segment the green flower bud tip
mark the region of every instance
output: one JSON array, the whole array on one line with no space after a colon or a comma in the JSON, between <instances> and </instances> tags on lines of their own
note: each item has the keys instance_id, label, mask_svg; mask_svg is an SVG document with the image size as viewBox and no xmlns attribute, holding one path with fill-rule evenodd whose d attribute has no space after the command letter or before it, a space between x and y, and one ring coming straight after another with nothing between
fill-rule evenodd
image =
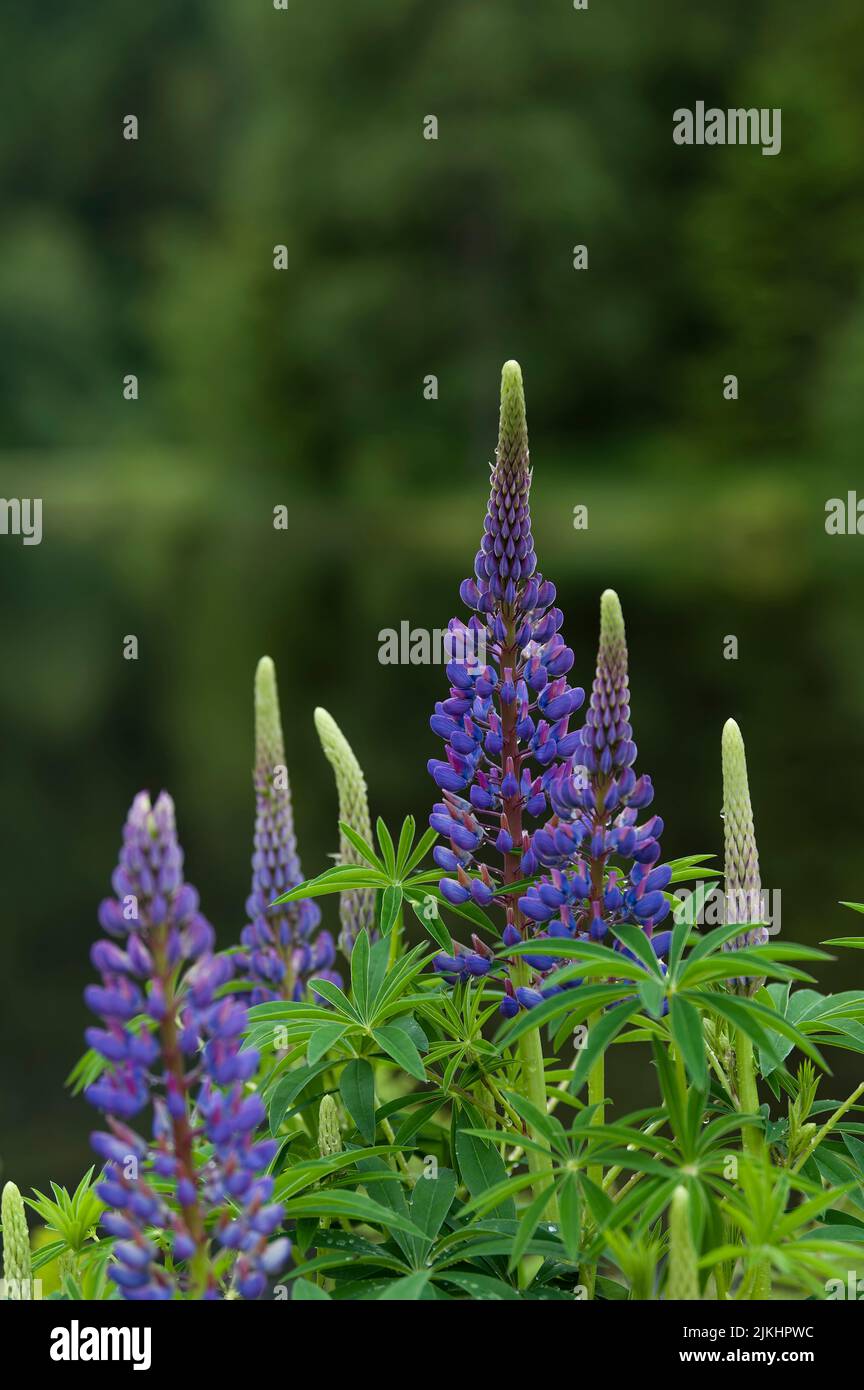
<instances>
[{"instance_id":1,"label":"green flower bud tip","mask_svg":"<svg viewBox=\"0 0 864 1390\"><path fill-rule=\"evenodd\" d=\"M0 1221L2 1221L3 1248L4 1295L7 1300L25 1300L31 1298L30 1285L32 1274L30 1243L24 1203L18 1188L12 1181L5 1183L0 1204Z\"/></svg>"},{"instance_id":2,"label":"green flower bud tip","mask_svg":"<svg viewBox=\"0 0 864 1390\"><path fill-rule=\"evenodd\" d=\"M626 641L623 614L619 598L614 590L606 589L601 596L601 612L599 654L600 662L613 670L626 658Z\"/></svg>"},{"instance_id":3,"label":"green flower bud tip","mask_svg":"<svg viewBox=\"0 0 864 1390\"><path fill-rule=\"evenodd\" d=\"M518 362L512 360L505 363L502 370L499 435L497 455L499 464L513 464L518 460L527 466L528 456L528 438L526 408L522 373Z\"/></svg>"},{"instance_id":4,"label":"green flower bud tip","mask_svg":"<svg viewBox=\"0 0 864 1390\"><path fill-rule=\"evenodd\" d=\"M318 707L314 712L315 723L323 751L335 774L339 806L339 820L348 825L371 845L373 841L366 784L361 767L348 742L335 720L325 709ZM340 918L342 925L340 941L344 951L349 955L359 930L373 930L375 918L375 890L359 889L340 893ZM341 834L339 854L341 864L360 864L362 860L358 852L345 836Z\"/></svg>"},{"instance_id":5,"label":"green flower bud tip","mask_svg":"<svg viewBox=\"0 0 864 1390\"><path fill-rule=\"evenodd\" d=\"M686 1187L679 1185L674 1190L669 1210L669 1258L666 1287L667 1300L682 1301L698 1301L700 1296L696 1249L693 1239L690 1218L690 1197Z\"/></svg>"},{"instance_id":6,"label":"green flower bud tip","mask_svg":"<svg viewBox=\"0 0 864 1390\"><path fill-rule=\"evenodd\" d=\"M318 1130L318 1146L321 1157L325 1158L342 1152L342 1142L337 1105L332 1095L323 1096L319 1109Z\"/></svg>"},{"instance_id":7,"label":"green flower bud tip","mask_svg":"<svg viewBox=\"0 0 864 1390\"><path fill-rule=\"evenodd\" d=\"M284 763L284 744L280 717L275 665L272 659L266 656L261 658L256 669L254 701L255 716L256 760L258 767L268 767L271 773L275 765Z\"/></svg>"},{"instance_id":8,"label":"green flower bud tip","mask_svg":"<svg viewBox=\"0 0 864 1390\"><path fill-rule=\"evenodd\" d=\"M753 815L748 782L745 746L739 727L733 719L728 719L724 727L722 738L723 800L726 889L726 913L728 922L752 923L760 921L762 912L761 883ZM728 943L727 950L765 942L768 934L763 927L744 934ZM751 995L757 992L764 980L743 977L733 986L738 992Z\"/></svg>"}]
</instances>

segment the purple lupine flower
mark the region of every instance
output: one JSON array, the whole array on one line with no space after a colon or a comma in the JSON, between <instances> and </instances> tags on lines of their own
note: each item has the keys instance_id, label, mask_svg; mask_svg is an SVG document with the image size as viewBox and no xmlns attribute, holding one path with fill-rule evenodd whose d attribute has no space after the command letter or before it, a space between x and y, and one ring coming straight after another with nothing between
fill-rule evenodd
<instances>
[{"instance_id":1,"label":"purple lupine flower","mask_svg":"<svg viewBox=\"0 0 864 1390\"><path fill-rule=\"evenodd\" d=\"M314 935L321 913L314 899L272 906L274 899L303 882L294 828L292 802L285 755L274 663L266 656L258 664L255 681L255 719L256 753L254 776L256 807L251 892L246 905L250 920L240 936L245 949L238 962L255 984L249 1000L253 1004L280 999L301 1000L308 977L313 974L341 985L341 977L332 969L336 955L334 939L327 930Z\"/></svg>"},{"instance_id":2,"label":"purple lupine flower","mask_svg":"<svg viewBox=\"0 0 864 1390\"><path fill-rule=\"evenodd\" d=\"M573 756L579 745L579 732L570 732L570 719L584 702L584 691L567 684L574 657L559 633L563 615L554 605L555 587L536 570L529 503L531 477L522 375L517 362L507 362L503 368L499 438L482 543L475 561L475 577L464 580L459 594L474 613L467 624L456 618L450 622L449 697L437 704L430 727L446 741L445 759L430 759L429 771L443 794L429 821L445 842L434 849L435 862L446 872L440 886L444 898L457 905L471 901L484 908L496 900L506 911L505 942L524 939L526 920L511 896L501 896L501 888L535 872L538 866L529 825L548 812L548 793L557 767ZM491 954L474 938L472 952L460 946L456 957L439 956L434 965L446 978L467 978L493 970Z\"/></svg>"},{"instance_id":3,"label":"purple lupine flower","mask_svg":"<svg viewBox=\"0 0 864 1390\"><path fill-rule=\"evenodd\" d=\"M671 880L671 868L658 863L663 822L656 814L639 826L639 814L654 799L651 778L633 771L637 755L631 723L626 638L620 603L614 591L606 590L601 599L601 626L596 673L579 747L567 763L554 770L548 789L554 816L532 839L536 861L550 870L520 898L519 907L549 942L550 957L554 957L554 938L571 937L602 941L615 923L634 923L650 938L659 957L668 950L669 932L654 935L654 928L667 917L671 907L665 892ZM536 961L537 974L542 975L556 962ZM630 861L629 873L611 862Z\"/></svg>"},{"instance_id":4,"label":"purple lupine flower","mask_svg":"<svg viewBox=\"0 0 864 1390\"><path fill-rule=\"evenodd\" d=\"M240 1049L248 1011L231 997L219 997L234 972L229 958L213 955L213 929L199 912L197 892L183 880L183 857L176 835L173 802L163 791L153 807L145 792L136 797L127 819L119 861L111 882L115 896L102 902L98 919L111 940L97 941L90 955L103 981L86 989L85 999L105 1027L87 1029L87 1041L106 1061L102 1075L85 1090L86 1099L105 1113L109 1129L92 1134L92 1146L105 1165L97 1191L107 1206L101 1224L116 1240L110 1274L125 1299L171 1299L177 1282L160 1261L165 1246L184 1269L184 1285L196 1297L220 1297L209 1254L211 1237L238 1254L232 1271L236 1289L244 1297L258 1297L267 1277L289 1255L286 1243L267 1239L281 1222L281 1208L271 1203L274 1181L264 1173L276 1152L276 1141L258 1141L256 1131L264 1119L263 1101L245 1088L259 1067L258 1053ZM151 1104L153 1133L147 1140L127 1123ZM210 1146L203 1163L198 1149L201 1139Z\"/></svg>"}]
</instances>

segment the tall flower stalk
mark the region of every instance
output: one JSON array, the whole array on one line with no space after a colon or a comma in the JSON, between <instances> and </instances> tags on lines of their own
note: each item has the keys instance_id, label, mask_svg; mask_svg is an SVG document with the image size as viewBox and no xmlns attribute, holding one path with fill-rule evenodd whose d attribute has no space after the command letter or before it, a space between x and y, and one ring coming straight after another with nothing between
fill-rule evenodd
<instances>
[{"instance_id":1,"label":"tall flower stalk","mask_svg":"<svg viewBox=\"0 0 864 1390\"><path fill-rule=\"evenodd\" d=\"M571 688L566 678L575 658L559 633L564 617L554 605L555 587L537 571L529 503L531 476L523 383L518 363L507 362L502 373L499 436L481 547L476 556L474 577L464 580L459 593L473 614L468 623L454 618L449 625L452 658L446 667L451 689L431 719L432 730L446 741L445 759L430 759L429 771L443 794L429 821L444 841L433 853L446 875L439 886L445 898L456 904L472 900L483 909L495 903L504 916L503 941L512 946L528 938L532 923L507 888L538 868L530 826L548 810L547 792L556 768L579 747L579 733L569 731L570 718L584 702L584 690ZM541 1113L547 1104L540 1033L531 1029L519 1038L519 1088ZM449 978L488 975L493 968L492 951L475 936L470 949L459 947L455 956L437 956L436 968ZM502 1009L507 1014L534 1001L531 962L514 958L506 971ZM548 1182L551 1166L548 1156L531 1148L527 1157L540 1191ZM546 1212L548 1219L557 1219L557 1202L551 1196Z\"/></svg>"},{"instance_id":2,"label":"tall flower stalk","mask_svg":"<svg viewBox=\"0 0 864 1390\"><path fill-rule=\"evenodd\" d=\"M520 908L554 944L555 938L576 938L604 942L617 924L630 923L642 929L661 959L668 949L670 932L653 933L671 910L664 892L671 880L671 868L658 863L663 822L656 814L639 826L639 813L654 800L651 777L634 772L637 753L630 716L628 657L623 612L616 592L606 589L601 598L598 655L590 702L576 752L554 772L550 784L550 800L555 814L533 840L538 860L551 870L520 899ZM599 1057L588 1076L588 1101L596 1108L595 1123L602 1123L605 1097L605 1059ZM538 980L540 998L561 989L553 983L543 987ZM589 1174L596 1183L602 1182L602 1168L594 1167ZM550 956L539 965L555 967L554 948L550 943ZM630 954L613 935L612 948ZM589 1034L600 1018L589 1018Z\"/></svg>"},{"instance_id":3,"label":"tall flower stalk","mask_svg":"<svg viewBox=\"0 0 864 1390\"><path fill-rule=\"evenodd\" d=\"M319 707L314 710L314 719L322 749L334 773L337 790L340 822L346 824L371 845L373 841L366 782L359 762L339 726L327 710ZM340 893L340 945L346 956L350 956L357 934L363 930L374 936L375 912L375 890L361 888ZM342 866L365 863L351 841L340 830L338 862Z\"/></svg>"},{"instance_id":4,"label":"tall flower stalk","mask_svg":"<svg viewBox=\"0 0 864 1390\"><path fill-rule=\"evenodd\" d=\"M238 962L254 983L250 1001L254 1004L280 999L300 1000L308 977L313 974L341 985L341 977L331 969L335 961L335 944L329 931L314 932L320 922L320 909L312 899L272 906L275 898L303 882L294 826L292 801L280 714L275 666L271 658L263 657L257 665L254 690L255 736L254 782L256 809L251 892L246 905L250 920L240 936L245 949Z\"/></svg>"},{"instance_id":5,"label":"tall flower stalk","mask_svg":"<svg viewBox=\"0 0 864 1390\"><path fill-rule=\"evenodd\" d=\"M730 718L724 726L722 737L723 803L725 849L726 916L729 923L754 923L761 913L761 883L744 743L739 726ZM743 1109L749 1113L758 1113L759 1105L752 1040L740 1028L736 1034L735 1052L739 1097ZM758 925L726 945L732 950L768 941L765 926ZM743 1134L745 1147L756 1156L764 1155L764 1141L761 1131L747 1125ZM730 988L743 995L754 995L765 981L743 977L730 982Z\"/></svg>"},{"instance_id":6,"label":"tall flower stalk","mask_svg":"<svg viewBox=\"0 0 864 1390\"><path fill-rule=\"evenodd\" d=\"M723 801L725 856L726 914L728 923L757 923L761 913L761 883L744 743L739 726L730 718L724 726L721 743L723 779ZM744 1029L735 1030L735 1063L739 1102L744 1113L757 1115L760 1107L756 1076L756 1065L752 1040ZM763 1130L746 1124L741 1130L744 1149L756 1162L765 1163L769 1157ZM733 950L768 942L767 928L759 924L728 943L726 948ZM760 1264L754 1271L754 1297L766 1298L770 1291L770 1268ZM741 977L728 983L731 990L746 996L755 994L764 983L764 979Z\"/></svg>"},{"instance_id":7,"label":"tall flower stalk","mask_svg":"<svg viewBox=\"0 0 864 1390\"><path fill-rule=\"evenodd\" d=\"M86 1030L88 1043L105 1060L102 1074L85 1089L87 1100L106 1115L108 1129L91 1135L92 1147L106 1165L97 1190L108 1209L100 1220L115 1241L109 1274L127 1300L171 1299L179 1284L196 1299L220 1297L211 1250L212 1242L236 1254L233 1264L234 1289L245 1298L260 1296L268 1275L283 1265L291 1248L287 1239L267 1241L281 1223L283 1208L271 1202L274 1180L264 1172L276 1153L277 1142L255 1138L266 1114L260 1095L245 1090L260 1065L257 1051L240 1049L248 1011L222 991L233 975L230 959L213 955L213 929L199 912L197 891L183 879L183 855L177 839L173 803L163 791L153 806L145 792L135 798L124 829L123 845L112 881L115 896L102 902L98 918L109 939L98 940L90 954L102 982L85 990L86 1001L105 1026ZM127 1123L152 1106L151 1136L146 1138ZM160 1257L169 1248L176 1269L170 1273Z\"/></svg>"}]
</instances>

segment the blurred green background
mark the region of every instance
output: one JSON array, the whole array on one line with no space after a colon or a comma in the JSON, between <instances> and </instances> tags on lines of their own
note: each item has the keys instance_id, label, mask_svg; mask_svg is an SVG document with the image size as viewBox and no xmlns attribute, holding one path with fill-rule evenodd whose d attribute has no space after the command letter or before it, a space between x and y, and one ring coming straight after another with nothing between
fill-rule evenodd
<instances>
[{"instance_id":1,"label":"blurred green background","mask_svg":"<svg viewBox=\"0 0 864 1390\"><path fill-rule=\"evenodd\" d=\"M251 684L259 655L277 660L303 864L312 874L336 846L334 794L310 718L320 702L342 723L366 769L376 813L423 818L434 795L424 762L437 748L426 717L445 684L441 669L378 664L380 628L445 626L481 535L501 361L515 355L525 371L534 464L535 534L543 571L557 583L580 683L591 682L600 590L618 588L628 623L639 764L654 776L668 855L721 849L719 729L733 713L747 738L765 887L782 891L783 933L810 942L856 929L837 899L864 897L860 784L864 739L863 538L825 535L825 501L864 484L859 445L864 407L864 97L859 64L864 28L860 0L730 0L697 11L691 0L593 0L583 13L564 0L290 0L284 12L265 0L50 3L7 0L0 25L6 117L0 125L0 396L2 495L44 499L43 544L0 536L3 865L0 1163L21 1186L76 1180L88 1163L89 1107L61 1085L81 1050L88 954L128 804L139 787L173 792L190 875L225 946L243 927L251 839ZM782 108L782 152L674 146L671 112L696 103ZM615 1060L622 1104L645 1094L628 1058ZM862 1070L842 1053L823 1095L839 1094ZM822 979L845 988L861 965L847 953ZM589 270L572 269L573 245L589 246ZM739 375L740 399L723 400L723 376ZM123 400L125 374L138 375L140 399ZM138 662L122 659L126 634L140 639ZM140 121L137 143L121 138L126 114ZM575 505L588 505L589 530L573 530ZM272 508L288 507L288 531L273 530ZM439 118L439 140L422 139L427 114ZM438 376L439 400L423 399L426 375ZM725 636L738 637L738 661L723 659ZM287 246L288 270L273 270L276 244Z\"/></svg>"}]
</instances>

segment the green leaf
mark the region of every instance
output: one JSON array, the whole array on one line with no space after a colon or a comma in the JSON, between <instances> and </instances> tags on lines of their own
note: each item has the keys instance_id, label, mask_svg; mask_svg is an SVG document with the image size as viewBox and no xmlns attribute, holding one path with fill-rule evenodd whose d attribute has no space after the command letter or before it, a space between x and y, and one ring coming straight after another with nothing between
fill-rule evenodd
<instances>
[{"instance_id":1,"label":"green leaf","mask_svg":"<svg viewBox=\"0 0 864 1390\"><path fill-rule=\"evenodd\" d=\"M332 1301L330 1294L318 1285L304 1278L298 1278L293 1283L292 1300L325 1301Z\"/></svg>"},{"instance_id":2,"label":"green leaf","mask_svg":"<svg viewBox=\"0 0 864 1390\"><path fill-rule=\"evenodd\" d=\"M393 841L389 831L380 815L376 821L376 836L380 847L385 869L391 879L395 878L396 864L396 856Z\"/></svg>"},{"instance_id":3,"label":"green leaf","mask_svg":"<svg viewBox=\"0 0 864 1390\"><path fill-rule=\"evenodd\" d=\"M558 1189L561 1235L567 1254L574 1263L578 1263L581 1257L581 1202L577 1179L573 1173L567 1173Z\"/></svg>"},{"instance_id":4,"label":"green leaf","mask_svg":"<svg viewBox=\"0 0 864 1390\"><path fill-rule=\"evenodd\" d=\"M331 981L314 976L309 981L310 986L340 1014L355 1023L359 1023L362 1021L359 1013L342 990ZM330 1013L322 1009L323 1013Z\"/></svg>"},{"instance_id":5,"label":"green leaf","mask_svg":"<svg viewBox=\"0 0 864 1390\"><path fill-rule=\"evenodd\" d=\"M511 1286L498 1279L483 1275L471 1273L456 1273L449 1271L440 1277L442 1281L454 1285L467 1293L472 1301L481 1301L520 1300L520 1294Z\"/></svg>"},{"instance_id":6,"label":"green leaf","mask_svg":"<svg viewBox=\"0 0 864 1390\"><path fill-rule=\"evenodd\" d=\"M357 934L351 953L350 963L352 995L362 1016L366 1017L368 1011L370 988L370 942L368 934L364 929Z\"/></svg>"},{"instance_id":7,"label":"green leaf","mask_svg":"<svg viewBox=\"0 0 864 1390\"><path fill-rule=\"evenodd\" d=\"M702 1018L698 1010L683 997L677 995L672 998L670 1005L669 1018L672 1035L681 1053L688 1073L694 1085L702 1092L708 1087L708 1073L705 1052Z\"/></svg>"},{"instance_id":8,"label":"green leaf","mask_svg":"<svg viewBox=\"0 0 864 1390\"><path fill-rule=\"evenodd\" d=\"M377 1301L416 1301L420 1299L431 1277L431 1270L421 1270L394 1281L387 1286L378 1296Z\"/></svg>"},{"instance_id":9,"label":"green leaf","mask_svg":"<svg viewBox=\"0 0 864 1390\"><path fill-rule=\"evenodd\" d=\"M340 832L360 855L362 859L381 872L385 871L384 863L375 852L372 846L351 826L345 822L339 821Z\"/></svg>"},{"instance_id":10,"label":"green leaf","mask_svg":"<svg viewBox=\"0 0 864 1390\"><path fill-rule=\"evenodd\" d=\"M360 1193L339 1191L330 1191L288 1199L284 1204L287 1218L292 1218L303 1215L311 1215L340 1218L344 1216L357 1221L379 1225L394 1231L400 1231L417 1238L423 1239L423 1233L410 1218Z\"/></svg>"},{"instance_id":11,"label":"green leaf","mask_svg":"<svg viewBox=\"0 0 864 1390\"><path fill-rule=\"evenodd\" d=\"M289 1072L275 1087L268 1103L268 1115L271 1134L276 1135L282 1124L287 1111L306 1086L331 1065L326 1059L313 1065L299 1067Z\"/></svg>"},{"instance_id":12,"label":"green leaf","mask_svg":"<svg viewBox=\"0 0 864 1390\"><path fill-rule=\"evenodd\" d=\"M388 937L396 922L403 902L403 891L401 885L391 885L383 891L381 900L380 927L382 936Z\"/></svg>"},{"instance_id":13,"label":"green leaf","mask_svg":"<svg viewBox=\"0 0 864 1390\"><path fill-rule=\"evenodd\" d=\"M446 1218L454 1200L457 1184L455 1175L450 1169L440 1168L435 1176L428 1176L424 1173L416 1181L410 1206L410 1216L423 1231L426 1239L418 1244L415 1254L418 1262L425 1258Z\"/></svg>"},{"instance_id":14,"label":"green leaf","mask_svg":"<svg viewBox=\"0 0 864 1390\"><path fill-rule=\"evenodd\" d=\"M413 850L403 869L403 875L410 874L423 859L438 837L437 832L429 827L425 832Z\"/></svg>"},{"instance_id":15,"label":"green leaf","mask_svg":"<svg viewBox=\"0 0 864 1390\"><path fill-rule=\"evenodd\" d=\"M508 1273L512 1273L518 1266L522 1257L530 1243L554 1188L554 1183L548 1180L534 1197L521 1217L516 1235L509 1248Z\"/></svg>"},{"instance_id":16,"label":"green leaf","mask_svg":"<svg viewBox=\"0 0 864 1390\"><path fill-rule=\"evenodd\" d=\"M389 881L381 869L371 869L353 865L337 865L318 876L299 885L276 898L271 906L281 905L287 903L363 887L381 887Z\"/></svg>"},{"instance_id":17,"label":"green leaf","mask_svg":"<svg viewBox=\"0 0 864 1390\"><path fill-rule=\"evenodd\" d=\"M461 1174L472 1198L480 1198L486 1191L507 1180L507 1170L497 1149L490 1143L474 1137L457 1128L455 1143L456 1156ZM509 1199L495 1209L494 1215L511 1220L515 1215L515 1205Z\"/></svg>"},{"instance_id":18,"label":"green leaf","mask_svg":"<svg viewBox=\"0 0 864 1390\"><path fill-rule=\"evenodd\" d=\"M678 905L674 908L672 916L675 924L687 924L691 929L697 926L706 904L715 890L716 884L710 882L706 884L699 883L693 892L683 899L678 899ZM711 873L707 870L702 872Z\"/></svg>"},{"instance_id":19,"label":"green leaf","mask_svg":"<svg viewBox=\"0 0 864 1390\"><path fill-rule=\"evenodd\" d=\"M379 1047L407 1073L423 1083L428 1079L418 1050L413 1040L405 1029L397 1024L390 1024L373 1029L373 1036Z\"/></svg>"},{"instance_id":20,"label":"green leaf","mask_svg":"<svg viewBox=\"0 0 864 1390\"><path fill-rule=\"evenodd\" d=\"M613 932L633 954L646 968L650 974L655 976L662 981L663 975L658 958L650 943L641 929L629 923L621 923L613 926Z\"/></svg>"},{"instance_id":21,"label":"green leaf","mask_svg":"<svg viewBox=\"0 0 864 1390\"><path fill-rule=\"evenodd\" d=\"M320 1025L310 1035L307 1047L307 1060L310 1066L313 1066L321 1060L347 1031L349 1025L337 1022Z\"/></svg>"},{"instance_id":22,"label":"green leaf","mask_svg":"<svg viewBox=\"0 0 864 1390\"><path fill-rule=\"evenodd\" d=\"M371 1064L364 1059L355 1059L348 1063L342 1073L340 1083L340 1092L345 1105L360 1134L370 1143L374 1142L376 1125L375 1120L375 1097L374 1074Z\"/></svg>"},{"instance_id":23,"label":"green leaf","mask_svg":"<svg viewBox=\"0 0 864 1390\"><path fill-rule=\"evenodd\" d=\"M450 934L438 911L438 905L436 899L430 894L425 894L422 904L409 896L408 900L415 914L427 932L445 954L452 955L454 951L454 945Z\"/></svg>"},{"instance_id":24,"label":"green leaf","mask_svg":"<svg viewBox=\"0 0 864 1390\"><path fill-rule=\"evenodd\" d=\"M409 814L405 817L400 833L396 855L396 870L394 877L401 880L405 875L407 861L413 844L416 825L414 817Z\"/></svg>"},{"instance_id":25,"label":"green leaf","mask_svg":"<svg viewBox=\"0 0 864 1390\"><path fill-rule=\"evenodd\" d=\"M641 1009L641 1000L631 1000L620 1003L603 1015L601 1019L589 1028L586 1046L581 1051L568 1090L572 1095L576 1095L587 1080L589 1074L594 1065L614 1039L622 1030L632 1016Z\"/></svg>"}]
</instances>

